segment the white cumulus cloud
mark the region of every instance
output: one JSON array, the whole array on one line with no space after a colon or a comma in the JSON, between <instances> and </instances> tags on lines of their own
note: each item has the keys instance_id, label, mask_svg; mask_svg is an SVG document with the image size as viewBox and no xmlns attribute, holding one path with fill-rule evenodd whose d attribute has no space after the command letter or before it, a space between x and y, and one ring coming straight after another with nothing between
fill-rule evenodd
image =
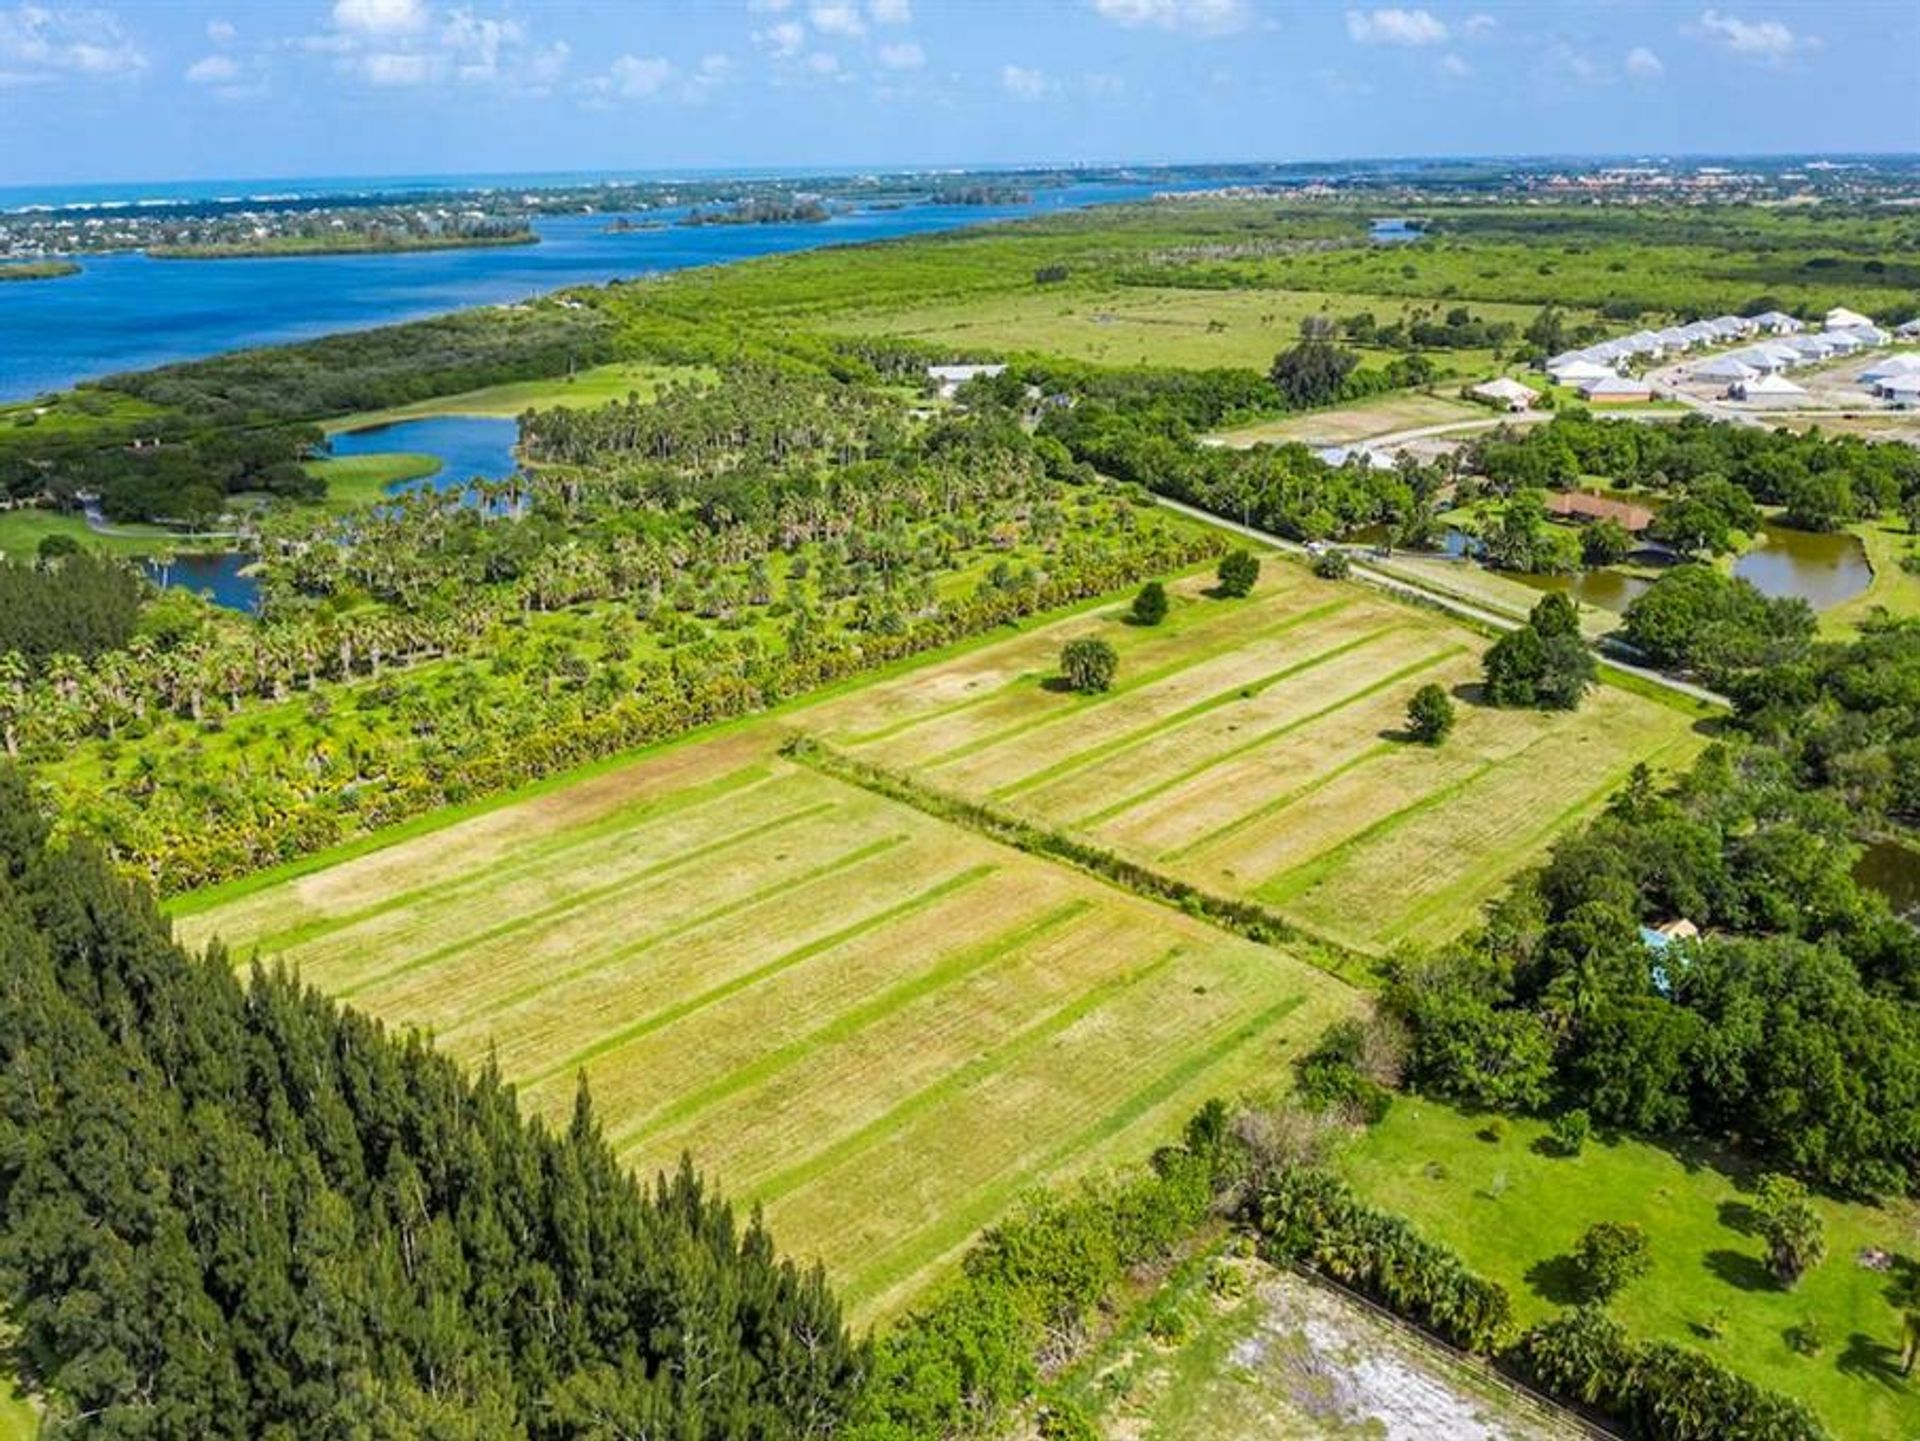
<instances>
[{"instance_id":1,"label":"white cumulus cloud","mask_svg":"<svg viewBox=\"0 0 1920 1441\"><path fill-rule=\"evenodd\" d=\"M847 0L832 0L832 3L817 3L811 6L808 13L813 26L820 34L856 38L865 32L865 23L857 6Z\"/></svg>"},{"instance_id":2,"label":"white cumulus cloud","mask_svg":"<svg viewBox=\"0 0 1920 1441\"><path fill-rule=\"evenodd\" d=\"M882 45L877 52L877 59L882 68L895 71L919 69L925 65L925 52L919 43L911 41Z\"/></svg>"},{"instance_id":3,"label":"white cumulus cloud","mask_svg":"<svg viewBox=\"0 0 1920 1441\"><path fill-rule=\"evenodd\" d=\"M869 0L868 14L876 25L904 25L910 23L912 18L911 0Z\"/></svg>"},{"instance_id":4,"label":"white cumulus cloud","mask_svg":"<svg viewBox=\"0 0 1920 1441\"><path fill-rule=\"evenodd\" d=\"M55 10L29 4L0 10L0 85L37 83L72 77L109 78L136 75L148 67L147 57L123 30L118 20L107 12L89 9Z\"/></svg>"},{"instance_id":5,"label":"white cumulus cloud","mask_svg":"<svg viewBox=\"0 0 1920 1441\"><path fill-rule=\"evenodd\" d=\"M1779 62L1800 51L1817 47L1820 43L1816 37L1798 35L1784 23L1772 20L1750 22L1709 8L1700 16L1696 29L1701 35L1737 54L1775 62Z\"/></svg>"},{"instance_id":6,"label":"white cumulus cloud","mask_svg":"<svg viewBox=\"0 0 1920 1441\"><path fill-rule=\"evenodd\" d=\"M423 85L435 78L437 67L432 56L415 52L376 51L359 57L356 67L360 75L371 85L386 88L403 88Z\"/></svg>"},{"instance_id":7,"label":"white cumulus cloud","mask_svg":"<svg viewBox=\"0 0 1920 1441\"><path fill-rule=\"evenodd\" d=\"M1445 23L1425 9L1405 9L1396 7L1369 11L1350 10L1346 12L1346 25L1350 38L1359 43L1407 46L1422 46L1442 43L1450 37Z\"/></svg>"},{"instance_id":8,"label":"white cumulus cloud","mask_svg":"<svg viewBox=\"0 0 1920 1441\"><path fill-rule=\"evenodd\" d=\"M190 83L198 85L212 85L231 84L240 78L240 68L238 62L230 56L215 54L204 57L193 64L185 71L184 78Z\"/></svg>"},{"instance_id":9,"label":"white cumulus cloud","mask_svg":"<svg viewBox=\"0 0 1920 1441\"><path fill-rule=\"evenodd\" d=\"M388 37L420 33L428 28L430 17L425 0L336 0L332 12L333 23L338 29L352 34L379 37Z\"/></svg>"},{"instance_id":10,"label":"white cumulus cloud","mask_svg":"<svg viewBox=\"0 0 1920 1441\"><path fill-rule=\"evenodd\" d=\"M1665 65L1658 55L1648 47L1636 46L1629 51L1624 62L1626 74L1637 79L1650 80L1661 78L1665 72Z\"/></svg>"},{"instance_id":11,"label":"white cumulus cloud","mask_svg":"<svg viewBox=\"0 0 1920 1441\"><path fill-rule=\"evenodd\" d=\"M659 94L674 77L674 68L670 61L660 57L645 57L624 53L611 64L609 74L613 91L623 98L648 98Z\"/></svg>"},{"instance_id":12,"label":"white cumulus cloud","mask_svg":"<svg viewBox=\"0 0 1920 1441\"><path fill-rule=\"evenodd\" d=\"M1204 34L1226 34L1245 28L1250 16L1247 0L1092 0L1094 9L1102 18L1129 28L1154 27L1169 30L1184 30Z\"/></svg>"},{"instance_id":13,"label":"white cumulus cloud","mask_svg":"<svg viewBox=\"0 0 1920 1441\"><path fill-rule=\"evenodd\" d=\"M238 36L238 29L231 21L216 19L207 23L205 32L209 41L217 46L231 44Z\"/></svg>"},{"instance_id":14,"label":"white cumulus cloud","mask_svg":"<svg viewBox=\"0 0 1920 1441\"><path fill-rule=\"evenodd\" d=\"M1043 97L1053 89L1053 81L1041 70L1009 63L1002 67L1001 83L1004 90L1015 97L1024 100L1035 100Z\"/></svg>"}]
</instances>

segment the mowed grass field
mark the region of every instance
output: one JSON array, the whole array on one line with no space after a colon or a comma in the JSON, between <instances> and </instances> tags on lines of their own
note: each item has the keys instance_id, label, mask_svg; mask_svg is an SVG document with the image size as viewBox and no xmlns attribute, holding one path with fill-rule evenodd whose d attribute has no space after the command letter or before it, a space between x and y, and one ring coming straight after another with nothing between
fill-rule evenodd
<instances>
[{"instance_id":1,"label":"mowed grass field","mask_svg":"<svg viewBox=\"0 0 1920 1441\"><path fill-rule=\"evenodd\" d=\"M846 695L802 714L797 723L840 749L949 793L992 802L1213 891L1268 903L1320 938L1379 953L1401 942L1435 942L1459 931L1566 827L1596 810L1642 760L1662 769L1686 763L1704 742L1693 716L1655 700L1603 685L1573 714L1493 710L1475 699L1484 638L1434 614L1410 609L1350 584L1324 583L1293 563L1271 557L1250 600L1212 600L1197 577L1177 584L1170 619L1151 630L1127 624L1123 605L1062 621ZM1094 698L1062 693L1051 682L1063 642L1080 634L1106 637L1121 657L1114 690ZM1456 694L1459 725L1443 746L1423 747L1400 736L1410 695L1430 681Z\"/></svg>"},{"instance_id":2,"label":"mowed grass field","mask_svg":"<svg viewBox=\"0 0 1920 1441\"><path fill-rule=\"evenodd\" d=\"M767 719L653 753L619 768L237 897L177 923L188 942L223 936L239 952L290 962L310 982L394 1024L427 1028L452 1055L476 1064L493 1052L532 1110L563 1122L584 1069L611 1144L640 1170L673 1165L684 1149L737 1200L763 1202L782 1246L823 1260L859 1320L877 1320L905 1305L1026 1189L1107 1162L1134 1161L1172 1135L1203 1099L1285 1081L1287 1063L1359 999L1346 985L1307 965L781 759L782 726Z\"/></svg>"},{"instance_id":3,"label":"mowed grass field","mask_svg":"<svg viewBox=\"0 0 1920 1441\"><path fill-rule=\"evenodd\" d=\"M1298 341L1301 322L1309 316L1341 317L1369 310L1382 325L1402 318L1413 308L1442 311L1459 302L1434 303L1389 296L1286 289L1214 290L1138 287L1097 290L1041 287L1020 293L911 307L848 311L821 320L822 328L847 334L908 336L954 347L956 353L1035 352L1113 365L1138 364L1189 367L1238 366L1267 370L1277 353ZM1494 373L1490 350L1435 351L1428 355L1444 374ZM1475 301L1468 308L1489 321L1509 320L1524 328L1537 311L1532 307Z\"/></svg>"}]
</instances>

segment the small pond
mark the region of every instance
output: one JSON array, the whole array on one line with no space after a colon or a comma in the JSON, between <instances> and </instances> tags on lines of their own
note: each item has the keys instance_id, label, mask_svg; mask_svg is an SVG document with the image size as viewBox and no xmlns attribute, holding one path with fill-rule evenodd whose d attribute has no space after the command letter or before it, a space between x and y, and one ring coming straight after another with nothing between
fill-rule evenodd
<instances>
[{"instance_id":1,"label":"small pond","mask_svg":"<svg viewBox=\"0 0 1920 1441\"><path fill-rule=\"evenodd\" d=\"M1893 840L1883 839L1869 844L1855 867L1854 878L1861 884L1882 894L1896 913L1920 923L1920 849Z\"/></svg>"},{"instance_id":2,"label":"small pond","mask_svg":"<svg viewBox=\"0 0 1920 1441\"><path fill-rule=\"evenodd\" d=\"M148 559L142 562L146 574L157 584L207 595L216 604L229 609L252 613L259 607L260 589L257 579L241 573L258 559L250 553L230 552L183 552L168 558Z\"/></svg>"},{"instance_id":3,"label":"small pond","mask_svg":"<svg viewBox=\"0 0 1920 1441\"><path fill-rule=\"evenodd\" d=\"M518 423L516 419L478 416L439 416L335 433L328 444L334 457L399 453L432 455L441 462L441 470L424 480L399 483L390 489L397 491L428 484L440 490L460 488L475 479L498 481L513 475L518 465L513 451L518 439Z\"/></svg>"},{"instance_id":4,"label":"small pond","mask_svg":"<svg viewBox=\"0 0 1920 1441\"><path fill-rule=\"evenodd\" d=\"M1756 544L1736 561L1732 573L1751 582L1761 592L1771 597L1800 596L1816 610L1828 609L1861 594L1873 580L1873 570L1858 539L1850 534L1806 532L1766 523Z\"/></svg>"},{"instance_id":5,"label":"small pond","mask_svg":"<svg viewBox=\"0 0 1920 1441\"><path fill-rule=\"evenodd\" d=\"M1404 218L1377 218L1370 221L1369 238L1372 243L1378 245L1401 245L1416 242L1422 239L1424 233L1420 223Z\"/></svg>"},{"instance_id":6,"label":"small pond","mask_svg":"<svg viewBox=\"0 0 1920 1441\"><path fill-rule=\"evenodd\" d=\"M1450 559L1463 559L1474 554L1478 544L1477 539L1468 533L1452 527L1443 527L1436 535L1438 544L1430 547L1398 546L1398 552L1407 554L1444 557ZM1357 529L1344 538L1350 543L1376 547L1385 544L1388 532L1386 525L1374 524Z\"/></svg>"},{"instance_id":7,"label":"small pond","mask_svg":"<svg viewBox=\"0 0 1920 1441\"><path fill-rule=\"evenodd\" d=\"M1555 591L1567 594L1578 602L1616 612L1623 612L1631 602L1650 588L1652 582L1648 579L1609 568L1598 568L1570 574L1533 574L1514 572L1501 572L1541 592Z\"/></svg>"}]
</instances>

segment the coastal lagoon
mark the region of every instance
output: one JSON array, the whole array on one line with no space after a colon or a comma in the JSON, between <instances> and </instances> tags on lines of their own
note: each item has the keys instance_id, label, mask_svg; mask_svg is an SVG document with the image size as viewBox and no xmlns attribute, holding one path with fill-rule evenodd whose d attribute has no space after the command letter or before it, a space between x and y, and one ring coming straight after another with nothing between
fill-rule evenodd
<instances>
[{"instance_id":1,"label":"coastal lagoon","mask_svg":"<svg viewBox=\"0 0 1920 1441\"><path fill-rule=\"evenodd\" d=\"M840 211L824 222L690 226L673 225L681 211L663 209L624 217L645 228L609 229L621 216L610 214L535 218L541 244L379 254L210 260L153 260L138 252L81 256L78 276L0 287L0 337L32 337L32 345L0 344L0 400L23 399L99 376L234 350L404 321L476 305L517 302L555 289L842 243L872 241L1150 196L1165 186L1101 182L1036 189L1028 203L980 206L921 204Z\"/></svg>"}]
</instances>

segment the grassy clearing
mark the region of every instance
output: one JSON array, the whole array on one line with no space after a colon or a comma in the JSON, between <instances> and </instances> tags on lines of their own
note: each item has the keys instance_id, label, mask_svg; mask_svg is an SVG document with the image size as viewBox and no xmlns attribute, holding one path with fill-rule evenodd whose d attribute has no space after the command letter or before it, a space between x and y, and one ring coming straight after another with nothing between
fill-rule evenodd
<instances>
[{"instance_id":1,"label":"grassy clearing","mask_svg":"<svg viewBox=\"0 0 1920 1441\"><path fill-rule=\"evenodd\" d=\"M41 540L49 536L63 536L87 548L125 555L146 555L171 550L180 543L180 536L161 527L140 525L121 527L133 535L104 535L92 531L81 516L63 514L39 508L20 508L0 512L0 555L15 559L30 558L36 554Z\"/></svg>"},{"instance_id":2,"label":"grassy clearing","mask_svg":"<svg viewBox=\"0 0 1920 1441\"><path fill-rule=\"evenodd\" d=\"M607 1133L626 1160L647 1171L690 1149L735 1196L764 1202L784 1247L823 1259L862 1320L904 1306L1027 1187L1142 1153L1171 1133L1204 1097L1274 1080L1300 1046L1356 1003L1355 992L1307 965L779 758L782 728L764 719L274 885L253 889L177 922L186 940L224 939L297 966L305 978L396 1024L422 1026L465 1061L494 1055L536 1112L563 1119L579 1070L588 1073Z\"/></svg>"},{"instance_id":3,"label":"grassy clearing","mask_svg":"<svg viewBox=\"0 0 1920 1441\"><path fill-rule=\"evenodd\" d=\"M0 1441L34 1441L40 1432L39 1415L27 1399L16 1391L11 1381L0 1377Z\"/></svg>"},{"instance_id":4,"label":"grassy clearing","mask_svg":"<svg viewBox=\"0 0 1920 1441\"><path fill-rule=\"evenodd\" d=\"M326 422L329 432L365 429L404 420L451 415L473 415L514 418L530 409L587 408L624 400L636 392L645 400L652 398L671 380L705 380L713 373L703 367L679 367L643 362L622 362L583 369L572 376L507 383L375 411L362 412Z\"/></svg>"},{"instance_id":5,"label":"grassy clearing","mask_svg":"<svg viewBox=\"0 0 1920 1441\"><path fill-rule=\"evenodd\" d=\"M1343 445L1425 427L1478 425L1488 429L1509 419L1477 405L1444 396L1413 392L1401 392L1375 398L1350 406L1309 412L1223 432L1217 439L1236 447L1293 441L1321 445Z\"/></svg>"},{"instance_id":6,"label":"grassy clearing","mask_svg":"<svg viewBox=\"0 0 1920 1441\"><path fill-rule=\"evenodd\" d=\"M1343 1157L1343 1167L1364 1196L1413 1220L1423 1232L1457 1249L1474 1269L1508 1286L1523 1325L1552 1314L1566 1298L1570 1277L1560 1262L1587 1227L1601 1220L1639 1223L1651 1238L1654 1270L1612 1302L1613 1313L1637 1335L1696 1346L1758 1382L1809 1401L1838 1438L1920 1435L1920 1387L1893 1374L1898 1318L1883 1296L1888 1277L1856 1263L1863 1247L1913 1254L1920 1226L1911 1205L1885 1210L1822 1200L1829 1256L1791 1292L1778 1289L1763 1268L1764 1244L1747 1229L1746 1177L1721 1170L1712 1155L1678 1154L1636 1141L1594 1142L1579 1157L1561 1157L1542 1145L1544 1124L1506 1119L1493 1140L1488 1122L1418 1098L1405 1097ZM1821 1353L1803 1357L1788 1344L1786 1332L1816 1317L1826 1337Z\"/></svg>"},{"instance_id":7,"label":"grassy clearing","mask_svg":"<svg viewBox=\"0 0 1920 1441\"><path fill-rule=\"evenodd\" d=\"M1265 370L1278 352L1297 342L1302 321L1310 316L1341 316L1370 309L1383 325L1402 317L1414 306L1405 300L1374 294L1278 289L1208 290L1116 286L1097 290L1034 290L954 302L854 309L823 319L823 328L844 333L902 335L953 346L957 352L1036 352L1114 365L1241 366ZM1431 357L1446 374L1487 373L1495 363L1489 350L1435 351ZM1524 327L1534 312L1523 307L1477 302L1472 309L1489 320L1511 320Z\"/></svg>"},{"instance_id":8,"label":"grassy clearing","mask_svg":"<svg viewBox=\"0 0 1920 1441\"><path fill-rule=\"evenodd\" d=\"M1616 686L1603 686L1580 711L1567 715L1492 710L1476 702L1480 638L1439 616L1312 577L1278 560L1249 602L1213 601L1194 577L1173 587L1174 609L1162 628L1132 628L1116 608L1055 624L800 713L795 722L856 757L1089 841L1217 894L1263 900L1315 935L1367 952L1451 935L1562 830L1594 811L1639 760L1680 767L1701 744L1694 715ZM1115 690L1097 698L1063 694L1046 685L1064 640L1086 632L1107 637L1122 658ZM1428 680L1450 687L1460 703L1460 725L1444 747L1416 747L1399 738L1408 696Z\"/></svg>"},{"instance_id":9,"label":"grassy clearing","mask_svg":"<svg viewBox=\"0 0 1920 1441\"><path fill-rule=\"evenodd\" d=\"M388 495L391 486L430 477L442 469L438 457L422 454L392 453L348 456L308 462L304 466L308 474L324 479L327 484L326 506L332 510L347 511L380 501Z\"/></svg>"}]
</instances>

